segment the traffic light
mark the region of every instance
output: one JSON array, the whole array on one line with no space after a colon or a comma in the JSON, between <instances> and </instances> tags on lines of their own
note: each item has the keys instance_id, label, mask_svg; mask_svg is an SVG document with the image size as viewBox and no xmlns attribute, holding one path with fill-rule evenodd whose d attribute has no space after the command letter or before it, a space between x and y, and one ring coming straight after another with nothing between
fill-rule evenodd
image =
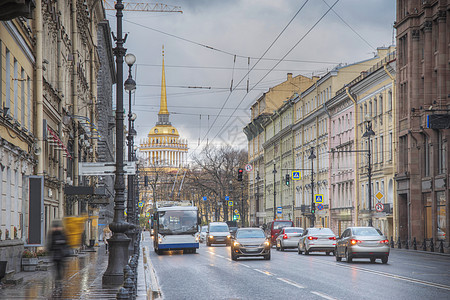
<instances>
[{"instance_id":1,"label":"traffic light","mask_svg":"<svg viewBox=\"0 0 450 300\"><path fill-rule=\"evenodd\" d=\"M289 186L290 182L290 175L288 174L286 174L285 178L285 182L286 186Z\"/></svg>"},{"instance_id":2,"label":"traffic light","mask_svg":"<svg viewBox=\"0 0 450 300\"><path fill-rule=\"evenodd\" d=\"M238 179L236 180L241 181L243 180L243 169L239 168L238 171Z\"/></svg>"},{"instance_id":3,"label":"traffic light","mask_svg":"<svg viewBox=\"0 0 450 300\"><path fill-rule=\"evenodd\" d=\"M311 209L311 213L314 214L315 212L315 203L312 203Z\"/></svg>"},{"instance_id":4,"label":"traffic light","mask_svg":"<svg viewBox=\"0 0 450 300\"><path fill-rule=\"evenodd\" d=\"M235 213L233 216L233 220L236 221L237 219L237 215Z\"/></svg>"}]
</instances>

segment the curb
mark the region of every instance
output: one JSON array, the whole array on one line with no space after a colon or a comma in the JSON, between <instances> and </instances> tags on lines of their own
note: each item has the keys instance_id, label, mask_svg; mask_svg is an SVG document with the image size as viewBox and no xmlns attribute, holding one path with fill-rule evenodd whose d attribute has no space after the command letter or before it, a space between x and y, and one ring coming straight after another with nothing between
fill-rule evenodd
<instances>
[{"instance_id":1,"label":"curb","mask_svg":"<svg viewBox=\"0 0 450 300\"><path fill-rule=\"evenodd\" d=\"M432 255L443 256L450 257L450 255L449 253L445 253L435 252L419 250L405 249L391 248L391 251L398 251L414 253L425 254Z\"/></svg>"},{"instance_id":2,"label":"curb","mask_svg":"<svg viewBox=\"0 0 450 300\"><path fill-rule=\"evenodd\" d=\"M147 246L142 247L143 254L144 270L146 287L147 293L147 299L157 299L161 297L161 290L159 284L157 280L156 274L150 259L149 256L149 250Z\"/></svg>"}]
</instances>

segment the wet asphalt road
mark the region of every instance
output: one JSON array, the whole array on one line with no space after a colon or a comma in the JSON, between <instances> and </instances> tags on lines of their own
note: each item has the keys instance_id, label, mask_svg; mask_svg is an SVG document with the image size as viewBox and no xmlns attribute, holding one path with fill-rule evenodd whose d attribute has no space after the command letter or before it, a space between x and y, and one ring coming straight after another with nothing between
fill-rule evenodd
<instances>
[{"instance_id":1,"label":"wet asphalt road","mask_svg":"<svg viewBox=\"0 0 450 300\"><path fill-rule=\"evenodd\" d=\"M396 249L391 251L388 264L384 265L379 259L375 264L371 264L368 259L355 259L353 263L336 262L335 257L322 254L299 255L293 250L280 252L272 248L272 258L269 262L258 258L241 259L236 262L230 259L230 248L220 245L208 248L202 243L196 254L184 254L180 251L174 252L166 252L159 257L154 251L150 251L150 258L155 269L164 299L343 299L450 299L450 256L441 256ZM152 249L151 243L148 239L145 245Z\"/></svg>"}]
</instances>

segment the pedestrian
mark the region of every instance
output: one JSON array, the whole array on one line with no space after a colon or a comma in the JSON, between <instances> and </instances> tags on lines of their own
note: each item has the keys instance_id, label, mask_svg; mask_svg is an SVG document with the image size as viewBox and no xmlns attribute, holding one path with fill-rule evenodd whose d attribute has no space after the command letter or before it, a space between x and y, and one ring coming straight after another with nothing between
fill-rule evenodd
<instances>
[{"instance_id":1,"label":"pedestrian","mask_svg":"<svg viewBox=\"0 0 450 300\"><path fill-rule=\"evenodd\" d=\"M61 220L54 220L51 226L51 230L48 237L47 244L47 248L54 263L55 273L55 278L57 285L60 285L64 275L64 263L65 259L69 254L70 249L68 245L66 236L63 229L63 225Z\"/></svg>"},{"instance_id":2,"label":"pedestrian","mask_svg":"<svg viewBox=\"0 0 450 300\"><path fill-rule=\"evenodd\" d=\"M103 240L105 244L106 255L107 253L108 255L109 249L108 245L109 247L108 241L112 236L112 232L109 227L109 225L105 227L103 231Z\"/></svg>"}]
</instances>

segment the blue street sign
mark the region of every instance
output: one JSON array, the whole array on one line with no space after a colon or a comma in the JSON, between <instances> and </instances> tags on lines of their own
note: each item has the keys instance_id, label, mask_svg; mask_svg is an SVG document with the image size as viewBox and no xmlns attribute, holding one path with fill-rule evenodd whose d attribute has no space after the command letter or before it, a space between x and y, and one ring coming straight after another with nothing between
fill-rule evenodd
<instances>
[{"instance_id":1,"label":"blue street sign","mask_svg":"<svg viewBox=\"0 0 450 300\"><path fill-rule=\"evenodd\" d=\"M317 207L318 210L322 210L323 209L323 205L322 204L318 204Z\"/></svg>"},{"instance_id":2,"label":"blue street sign","mask_svg":"<svg viewBox=\"0 0 450 300\"><path fill-rule=\"evenodd\" d=\"M207 197L205 196L202 197L203 201L207 201Z\"/></svg>"},{"instance_id":3,"label":"blue street sign","mask_svg":"<svg viewBox=\"0 0 450 300\"><path fill-rule=\"evenodd\" d=\"M321 194L316 194L315 197L315 203L323 203L323 195Z\"/></svg>"},{"instance_id":4,"label":"blue street sign","mask_svg":"<svg viewBox=\"0 0 450 300\"><path fill-rule=\"evenodd\" d=\"M282 207L277 207L277 213L281 214L282 212Z\"/></svg>"},{"instance_id":5,"label":"blue street sign","mask_svg":"<svg viewBox=\"0 0 450 300\"><path fill-rule=\"evenodd\" d=\"M139 208L143 207L143 202L141 201L139 202L138 203L138 207L141 207Z\"/></svg>"},{"instance_id":6,"label":"blue street sign","mask_svg":"<svg viewBox=\"0 0 450 300\"><path fill-rule=\"evenodd\" d=\"M225 201L229 201L229 196L225 196Z\"/></svg>"},{"instance_id":7,"label":"blue street sign","mask_svg":"<svg viewBox=\"0 0 450 300\"><path fill-rule=\"evenodd\" d=\"M228 206L233 206L233 201L228 201Z\"/></svg>"},{"instance_id":8,"label":"blue street sign","mask_svg":"<svg viewBox=\"0 0 450 300\"><path fill-rule=\"evenodd\" d=\"M292 176L291 176L293 180L301 180L301 172L299 171L292 171Z\"/></svg>"}]
</instances>

